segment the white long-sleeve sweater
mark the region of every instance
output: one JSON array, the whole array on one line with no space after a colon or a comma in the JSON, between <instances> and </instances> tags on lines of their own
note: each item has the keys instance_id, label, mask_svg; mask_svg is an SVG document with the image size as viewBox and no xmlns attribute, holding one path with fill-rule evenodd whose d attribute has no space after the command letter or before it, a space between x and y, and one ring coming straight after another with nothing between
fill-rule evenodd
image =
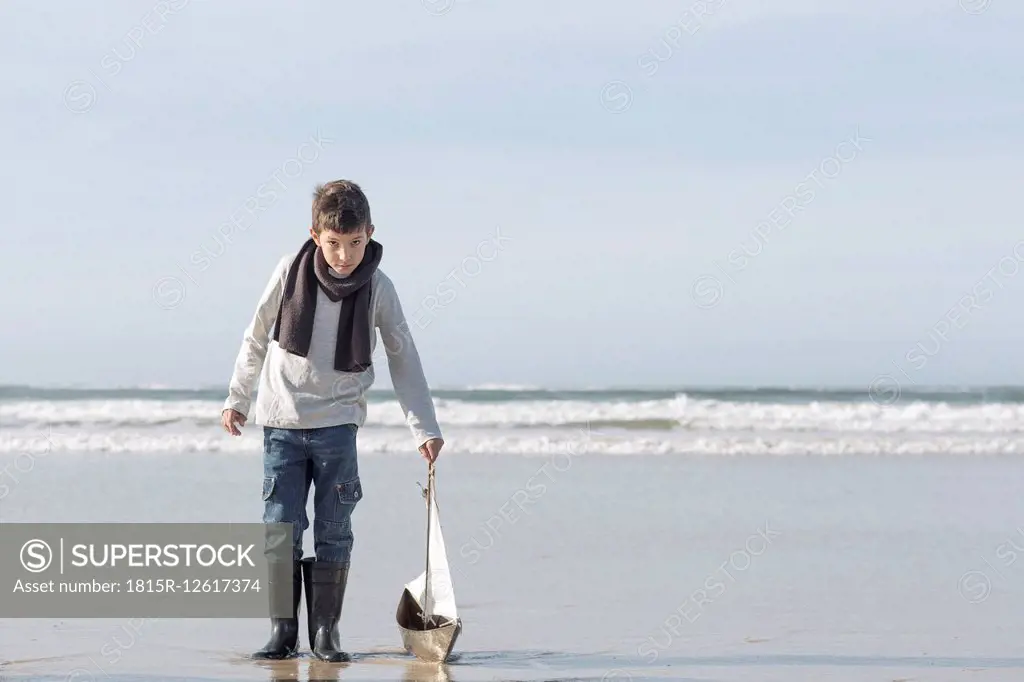
<instances>
[{"instance_id":1,"label":"white long-sleeve sweater","mask_svg":"<svg viewBox=\"0 0 1024 682\"><path fill-rule=\"evenodd\" d=\"M320 291L317 296L313 330L308 356L304 358L285 351L271 338L279 308L289 265L296 254L290 254L280 260L261 297L254 315L245 332L229 386L229 395L223 407L237 410L248 418L257 382L255 423L272 427L306 429L350 423L363 426L367 415L365 393L375 381L374 366L361 373L344 373L333 369L341 302L333 302ZM441 437L432 399L418 354L393 283L379 268L371 281L370 324L371 359L377 346L376 329L380 330L396 395L418 446L430 439ZM341 277L333 268L331 274Z\"/></svg>"}]
</instances>

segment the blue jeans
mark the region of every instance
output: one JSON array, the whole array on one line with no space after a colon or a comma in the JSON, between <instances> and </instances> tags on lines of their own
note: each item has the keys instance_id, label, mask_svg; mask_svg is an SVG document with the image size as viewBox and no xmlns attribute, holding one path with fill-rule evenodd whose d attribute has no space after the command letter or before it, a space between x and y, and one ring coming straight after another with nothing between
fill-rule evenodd
<instances>
[{"instance_id":1,"label":"blue jeans","mask_svg":"<svg viewBox=\"0 0 1024 682\"><path fill-rule=\"evenodd\" d=\"M351 515L362 494L357 463L356 437L358 428L354 423L311 429L291 429L264 427L264 479L263 483L264 523L293 523L294 559L302 559L302 537L309 525L306 508L310 485L314 484L314 539L315 553L318 560L349 564L354 541L351 524Z\"/></svg>"}]
</instances>

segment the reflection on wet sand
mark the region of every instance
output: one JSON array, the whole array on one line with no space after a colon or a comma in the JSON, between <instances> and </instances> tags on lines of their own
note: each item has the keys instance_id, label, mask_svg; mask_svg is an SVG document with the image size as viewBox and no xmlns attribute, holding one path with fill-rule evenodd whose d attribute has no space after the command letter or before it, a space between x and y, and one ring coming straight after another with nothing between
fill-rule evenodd
<instances>
[{"instance_id":1,"label":"reflection on wet sand","mask_svg":"<svg viewBox=\"0 0 1024 682\"><path fill-rule=\"evenodd\" d=\"M280 682L298 680L300 679L300 661L297 657L283 660L260 660L252 661L256 666L267 671L268 675L267 679L271 682Z\"/></svg>"},{"instance_id":2,"label":"reflection on wet sand","mask_svg":"<svg viewBox=\"0 0 1024 682\"><path fill-rule=\"evenodd\" d=\"M345 679L347 670L353 663L327 663L311 657L297 657L289 659L276 661L254 661L255 665L266 671L268 682L289 682L306 679L310 682L338 682ZM398 661L391 657L378 658L371 656L360 657L359 663L393 664L398 663L404 666L402 682L455 682L447 666L442 664L426 663L414 659Z\"/></svg>"},{"instance_id":3,"label":"reflection on wet sand","mask_svg":"<svg viewBox=\"0 0 1024 682\"><path fill-rule=\"evenodd\" d=\"M308 678L309 682L333 682L343 679L344 675L344 670L350 665L341 663L327 663L314 658L310 660L308 667Z\"/></svg>"},{"instance_id":4,"label":"reflection on wet sand","mask_svg":"<svg viewBox=\"0 0 1024 682\"><path fill-rule=\"evenodd\" d=\"M406 664L403 680L405 682L454 682L454 678L450 674L447 666L443 664L427 663L417 661L413 661Z\"/></svg>"}]
</instances>

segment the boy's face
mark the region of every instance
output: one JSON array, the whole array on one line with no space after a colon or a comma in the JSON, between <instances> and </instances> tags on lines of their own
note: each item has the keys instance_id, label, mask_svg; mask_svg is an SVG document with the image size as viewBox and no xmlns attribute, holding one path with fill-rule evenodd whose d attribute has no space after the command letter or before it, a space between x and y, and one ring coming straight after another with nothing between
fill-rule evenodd
<instances>
[{"instance_id":1,"label":"boy's face","mask_svg":"<svg viewBox=\"0 0 1024 682\"><path fill-rule=\"evenodd\" d=\"M361 262L364 256L366 246L373 234L375 228L371 225L352 233L342 234L329 230L323 230L318 236L311 228L310 232L314 241L321 249L328 264L337 271L346 275L351 274Z\"/></svg>"}]
</instances>

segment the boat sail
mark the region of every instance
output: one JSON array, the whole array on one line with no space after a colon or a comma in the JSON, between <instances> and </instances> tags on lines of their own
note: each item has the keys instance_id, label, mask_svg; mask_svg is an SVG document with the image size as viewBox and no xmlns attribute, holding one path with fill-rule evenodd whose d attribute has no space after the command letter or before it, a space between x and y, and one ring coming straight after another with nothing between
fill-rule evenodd
<instances>
[{"instance_id":1,"label":"boat sail","mask_svg":"<svg viewBox=\"0 0 1024 682\"><path fill-rule=\"evenodd\" d=\"M425 662L443 662L447 660L462 629L462 622L458 615L453 586L434 493L434 466L431 462L428 478L428 486L424 493L427 509L427 546L425 571L404 586L396 614L396 619L406 651Z\"/></svg>"}]
</instances>

